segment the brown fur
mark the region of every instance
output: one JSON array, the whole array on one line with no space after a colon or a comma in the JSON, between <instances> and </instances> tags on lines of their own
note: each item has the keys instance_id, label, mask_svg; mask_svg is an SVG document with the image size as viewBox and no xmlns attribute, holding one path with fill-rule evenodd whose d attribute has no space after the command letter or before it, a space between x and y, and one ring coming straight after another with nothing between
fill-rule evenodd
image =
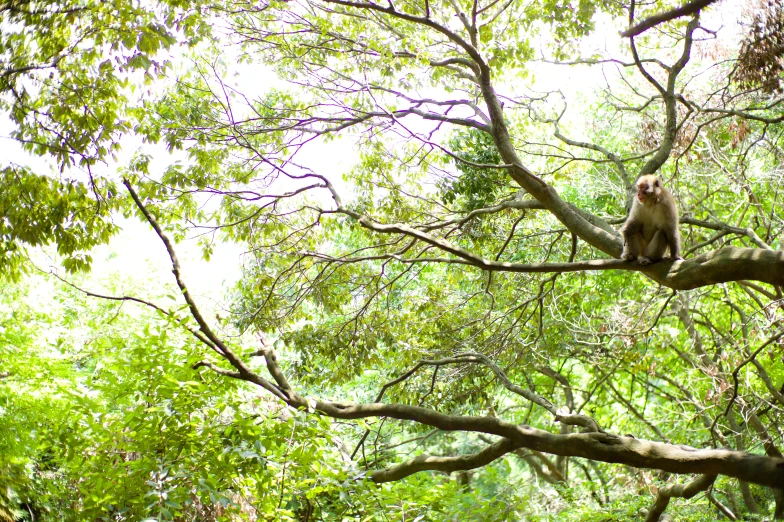
<instances>
[{"instance_id":1,"label":"brown fur","mask_svg":"<svg viewBox=\"0 0 784 522\"><path fill-rule=\"evenodd\" d=\"M672 259L683 259L680 254L681 245L678 227L679 222L677 205L671 193L663 187L659 179L653 175L644 175L637 180L637 193L632 205L628 218L620 230L624 239L624 246L621 258L625 260L632 260L639 259L640 264L645 265L661 260L668 248Z\"/></svg>"}]
</instances>

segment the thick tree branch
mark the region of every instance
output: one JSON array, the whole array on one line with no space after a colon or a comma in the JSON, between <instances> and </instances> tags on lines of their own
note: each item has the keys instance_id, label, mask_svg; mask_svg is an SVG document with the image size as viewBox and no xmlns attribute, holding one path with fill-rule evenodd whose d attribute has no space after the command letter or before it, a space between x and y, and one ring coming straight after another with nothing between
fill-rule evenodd
<instances>
[{"instance_id":1,"label":"thick tree branch","mask_svg":"<svg viewBox=\"0 0 784 522\"><path fill-rule=\"evenodd\" d=\"M581 457L605 462L625 464L640 468L653 468L675 473L720 474L776 488L784 487L784 459L776 458L724 449L699 449L601 433L575 433L567 435L555 434L527 426L520 426L502 421L492 417L475 417L446 415L429 409L398 404L360 404L338 403L315 400L315 409L331 417L345 420L376 417L386 417L417 422L447 431L466 431L496 435L510 439L514 445L556 455Z\"/></svg>"},{"instance_id":2,"label":"thick tree branch","mask_svg":"<svg viewBox=\"0 0 784 522\"><path fill-rule=\"evenodd\" d=\"M505 422L494 417L479 417L447 415L427 408L398 404L371 403L367 404L340 403L315 399L306 399L292 392L287 403L294 408L312 408L332 418L348 420L385 417L416 422L446 431L464 431L495 435L508 439L511 448L525 448L561 456L574 456L613 463L620 463L642 468L658 469L675 473L720 474L759 484L780 488L784 485L784 459L722 449L698 449L685 446L667 444L598 432L555 434L527 426L522 426ZM500 452L500 447L485 454L487 458Z\"/></svg>"},{"instance_id":3,"label":"thick tree branch","mask_svg":"<svg viewBox=\"0 0 784 522\"><path fill-rule=\"evenodd\" d=\"M622 37L634 37L655 26L670 20L696 13L711 4L718 0L695 0L680 7L651 16L638 23L626 30L620 33Z\"/></svg>"},{"instance_id":4,"label":"thick tree branch","mask_svg":"<svg viewBox=\"0 0 784 522\"><path fill-rule=\"evenodd\" d=\"M664 261L651 265L649 270L642 270L645 274L664 286L678 290L687 290L709 285L732 281L755 280L775 285L784 285L784 251L778 251L747 248L725 247L684 261Z\"/></svg>"}]
</instances>

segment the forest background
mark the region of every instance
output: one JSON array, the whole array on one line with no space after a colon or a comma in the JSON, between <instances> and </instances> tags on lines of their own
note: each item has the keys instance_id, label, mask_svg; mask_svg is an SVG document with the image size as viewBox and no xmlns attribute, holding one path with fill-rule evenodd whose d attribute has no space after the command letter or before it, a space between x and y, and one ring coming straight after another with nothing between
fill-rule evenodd
<instances>
[{"instance_id":1,"label":"forest background","mask_svg":"<svg viewBox=\"0 0 784 522\"><path fill-rule=\"evenodd\" d=\"M782 159L784 8L777 0L695 0L691 2L467 0L65 1L2 0L0 4L0 104L4 115L0 191L0 520L638 520L784 519L784 243ZM673 192L680 209L684 261L666 259L649 266L619 259L623 242L619 233L639 175L653 173Z\"/></svg>"}]
</instances>

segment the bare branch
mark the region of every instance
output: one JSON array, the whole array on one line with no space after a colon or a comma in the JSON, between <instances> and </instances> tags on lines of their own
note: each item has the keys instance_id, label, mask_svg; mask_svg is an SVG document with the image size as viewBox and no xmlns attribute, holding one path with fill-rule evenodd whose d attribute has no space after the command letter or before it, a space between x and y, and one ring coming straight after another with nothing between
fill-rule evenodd
<instances>
[{"instance_id":1,"label":"bare branch","mask_svg":"<svg viewBox=\"0 0 784 522\"><path fill-rule=\"evenodd\" d=\"M215 344L200 331L184 323L182 319L176 316L170 311L163 308L149 301L139 298L131 296L112 296L100 294L85 290L65 279L53 272L49 272L53 276L74 289L88 296L111 301L127 301L142 304L159 312L163 315L177 322L181 326L186 329L199 340L221 355L222 353Z\"/></svg>"}]
</instances>

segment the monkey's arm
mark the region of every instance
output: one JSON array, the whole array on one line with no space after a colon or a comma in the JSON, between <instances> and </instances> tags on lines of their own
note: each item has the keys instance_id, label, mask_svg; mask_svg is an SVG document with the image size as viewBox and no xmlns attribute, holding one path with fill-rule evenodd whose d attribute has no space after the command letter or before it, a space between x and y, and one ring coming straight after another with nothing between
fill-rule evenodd
<instances>
[{"instance_id":1,"label":"monkey's arm","mask_svg":"<svg viewBox=\"0 0 784 522\"><path fill-rule=\"evenodd\" d=\"M670 250L670 254L673 260L679 260L684 258L681 255L681 241L680 234L678 228L678 222L676 221L672 227L672 230L666 232L667 237Z\"/></svg>"},{"instance_id":2,"label":"monkey's arm","mask_svg":"<svg viewBox=\"0 0 784 522\"><path fill-rule=\"evenodd\" d=\"M620 231L624 239L623 251L621 255L621 259L628 260L633 260L641 256L643 247L641 241L642 223L636 219L636 208L633 207L627 220Z\"/></svg>"},{"instance_id":3,"label":"monkey's arm","mask_svg":"<svg viewBox=\"0 0 784 522\"><path fill-rule=\"evenodd\" d=\"M671 258L675 260L683 259L681 255L681 239L679 229L679 221L677 205L673 196L667 191L666 205L667 213L667 222L663 228L666 236Z\"/></svg>"}]
</instances>

